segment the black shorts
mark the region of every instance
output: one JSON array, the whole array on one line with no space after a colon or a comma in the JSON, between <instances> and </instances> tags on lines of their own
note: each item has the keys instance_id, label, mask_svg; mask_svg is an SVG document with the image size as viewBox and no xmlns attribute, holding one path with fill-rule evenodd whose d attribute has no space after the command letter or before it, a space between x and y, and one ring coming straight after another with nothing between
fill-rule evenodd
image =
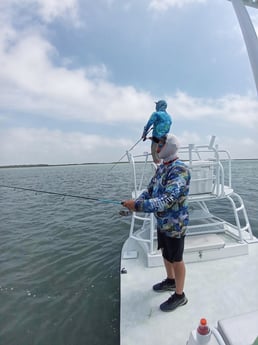
<instances>
[{"instance_id":1,"label":"black shorts","mask_svg":"<svg viewBox=\"0 0 258 345\"><path fill-rule=\"evenodd\" d=\"M183 260L184 244L185 235L184 235L180 238L176 238L168 237L165 233L158 231L157 230L158 240L158 249L161 249L163 258L172 263L175 262L179 262Z\"/></svg>"}]
</instances>

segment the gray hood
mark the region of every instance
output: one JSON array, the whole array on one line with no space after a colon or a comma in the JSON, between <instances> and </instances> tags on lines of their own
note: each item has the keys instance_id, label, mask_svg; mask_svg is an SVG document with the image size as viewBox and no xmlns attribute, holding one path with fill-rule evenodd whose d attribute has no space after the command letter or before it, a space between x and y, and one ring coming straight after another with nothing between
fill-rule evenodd
<instances>
[{"instance_id":1,"label":"gray hood","mask_svg":"<svg viewBox=\"0 0 258 345\"><path fill-rule=\"evenodd\" d=\"M168 133L165 145L162 148L158 155L159 157L159 158L163 159L164 162L168 162L173 160L178 157L177 156L178 151L179 147L179 142L176 136Z\"/></svg>"}]
</instances>

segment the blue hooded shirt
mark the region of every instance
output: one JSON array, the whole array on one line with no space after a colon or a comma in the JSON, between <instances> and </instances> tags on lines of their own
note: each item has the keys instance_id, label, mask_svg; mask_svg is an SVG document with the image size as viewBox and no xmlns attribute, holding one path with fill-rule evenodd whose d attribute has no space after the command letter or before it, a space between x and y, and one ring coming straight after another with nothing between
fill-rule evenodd
<instances>
[{"instance_id":1,"label":"blue hooded shirt","mask_svg":"<svg viewBox=\"0 0 258 345\"><path fill-rule=\"evenodd\" d=\"M151 126L153 126L153 129L152 136L157 138L159 139L167 134L168 134L169 131L172 123L171 116L167 113L166 108L167 108L167 104L165 101L161 100L156 103L156 111L152 113L145 127L144 126L143 136L146 136L148 131Z\"/></svg>"}]
</instances>

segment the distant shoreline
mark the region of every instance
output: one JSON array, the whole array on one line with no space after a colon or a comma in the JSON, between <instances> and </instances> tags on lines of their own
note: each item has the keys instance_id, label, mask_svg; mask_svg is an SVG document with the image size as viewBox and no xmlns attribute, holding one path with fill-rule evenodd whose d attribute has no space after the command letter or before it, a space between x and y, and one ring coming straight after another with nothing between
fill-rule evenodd
<instances>
[{"instance_id":1,"label":"distant shoreline","mask_svg":"<svg viewBox=\"0 0 258 345\"><path fill-rule=\"evenodd\" d=\"M61 166L59 167L66 166L77 166L90 165L115 164L124 164L129 162L112 162L106 163L100 162L102 163L93 162L95 163L78 163L60 164L31 164L13 165L6 165L0 166L0 170L2 168L22 168L47 167L56 167Z\"/></svg>"},{"instance_id":2,"label":"distant shoreline","mask_svg":"<svg viewBox=\"0 0 258 345\"><path fill-rule=\"evenodd\" d=\"M80 166L87 165L114 164L125 164L129 162L110 162L106 163L100 162L102 163L95 162L93 163L78 163L60 164L24 164L18 165L20 164L14 165L0 165L0 169L7 168L31 168L38 167L36 168L45 167L56 167L61 166L59 167L66 166ZM233 161L241 161L239 160L253 161L258 160L258 158L239 158L235 159L230 159ZM223 161L223 160L224 159L220 160ZM141 162L136 162L139 163Z\"/></svg>"}]
</instances>

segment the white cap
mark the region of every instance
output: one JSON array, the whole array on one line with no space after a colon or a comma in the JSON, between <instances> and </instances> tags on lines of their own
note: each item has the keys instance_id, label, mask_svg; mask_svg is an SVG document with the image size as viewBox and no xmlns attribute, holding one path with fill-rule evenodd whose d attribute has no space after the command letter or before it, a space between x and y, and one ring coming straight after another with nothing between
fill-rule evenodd
<instances>
[{"instance_id":1,"label":"white cap","mask_svg":"<svg viewBox=\"0 0 258 345\"><path fill-rule=\"evenodd\" d=\"M171 161L177 157L178 150L180 145L179 146L179 142L176 136L171 134L168 134L167 136L165 145L163 146L161 150L158 154L159 158L163 159L165 163L166 162Z\"/></svg>"}]
</instances>

